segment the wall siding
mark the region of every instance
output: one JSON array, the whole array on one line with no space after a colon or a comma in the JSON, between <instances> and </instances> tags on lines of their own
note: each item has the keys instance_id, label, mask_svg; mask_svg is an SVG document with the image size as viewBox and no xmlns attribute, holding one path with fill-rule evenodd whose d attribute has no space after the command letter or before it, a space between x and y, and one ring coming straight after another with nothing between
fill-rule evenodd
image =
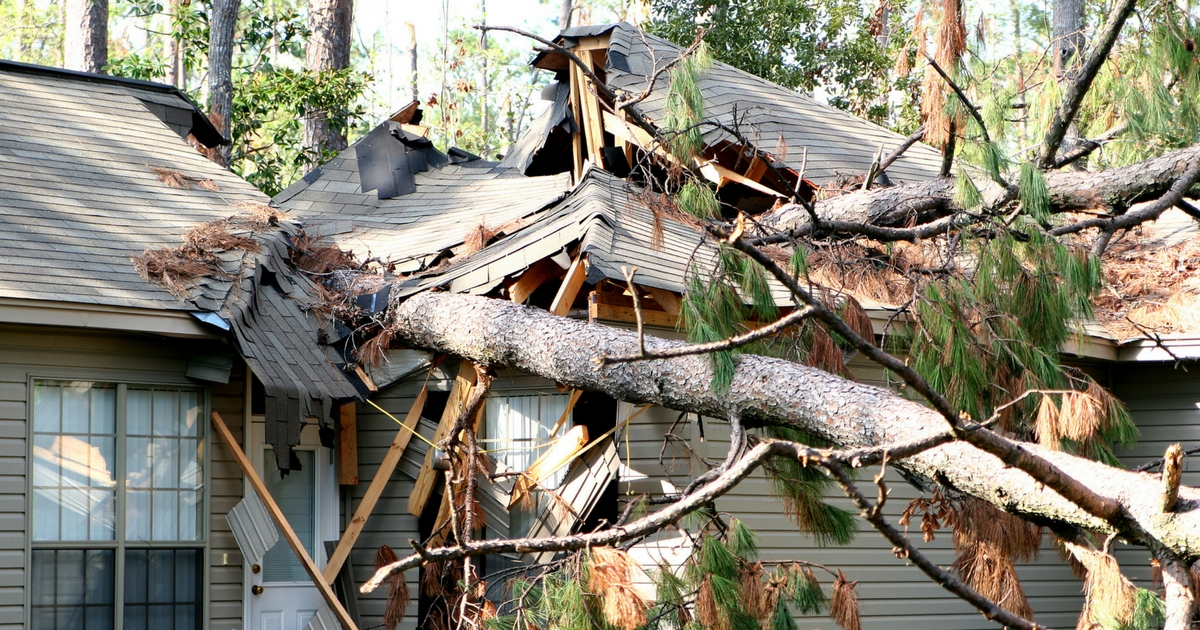
<instances>
[{"instance_id":1,"label":"wall siding","mask_svg":"<svg viewBox=\"0 0 1200 630\"><path fill-rule=\"evenodd\" d=\"M213 350L212 342L193 342L133 335L29 326L0 326L0 517L0 629L23 628L25 617L26 554L27 426L28 379L33 376L184 384L188 354ZM210 465L210 555L209 628L216 630L242 630L241 559L223 516L241 496L241 475L223 447L214 448L209 439ZM220 412L236 435L241 435L243 370L236 366L229 384L209 386L211 409ZM229 555L228 565L224 565L224 553Z\"/></svg>"}]
</instances>

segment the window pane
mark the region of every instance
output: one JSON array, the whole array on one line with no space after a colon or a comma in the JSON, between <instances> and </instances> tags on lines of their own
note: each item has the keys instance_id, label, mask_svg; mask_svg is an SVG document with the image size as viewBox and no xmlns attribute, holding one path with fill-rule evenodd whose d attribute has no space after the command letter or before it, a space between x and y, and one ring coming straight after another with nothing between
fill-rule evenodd
<instances>
[{"instance_id":1,"label":"window pane","mask_svg":"<svg viewBox=\"0 0 1200 630\"><path fill-rule=\"evenodd\" d=\"M115 388L112 384L81 382L37 382L34 386L34 496L33 519L34 541L68 540L113 540L115 536L115 421L116 405Z\"/></svg>"},{"instance_id":2,"label":"window pane","mask_svg":"<svg viewBox=\"0 0 1200 630\"><path fill-rule=\"evenodd\" d=\"M203 467L201 430L199 426L200 394L194 391L130 388L128 394L130 419L128 426L127 485L129 489L126 508L127 540L200 540L203 504L202 499Z\"/></svg>"},{"instance_id":3,"label":"window pane","mask_svg":"<svg viewBox=\"0 0 1200 630\"><path fill-rule=\"evenodd\" d=\"M315 557L315 468L313 451L299 450L294 451L302 466L301 470L293 470L285 477L281 479L273 450L264 449L264 482L269 492L309 553L310 557ZM308 577L288 543L281 538L265 555L263 563L264 582L277 582L308 581Z\"/></svg>"},{"instance_id":4,"label":"window pane","mask_svg":"<svg viewBox=\"0 0 1200 630\"><path fill-rule=\"evenodd\" d=\"M200 629L202 549L130 549L125 551L126 563L124 607L125 630L195 630Z\"/></svg>"},{"instance_id":5,"label":"window pane","mask_svg":"<svg viewBox=\"0 0 1200 630\"><path fill-rule=\"evenodd\" d=\"M550 432L565 409L570 395L525 395L491 396L487 399L484 431L488 449L497 449L496 459L515 470L525 470L532 464L551 442ZM557 488L565 476L565 469L559 471L543 484L549 488Z\"/></svg>"},{"instance_id":6,"label":"window pane","mask_svg":"<svg viewBox=\"0 0 1200 630\"><path fill-rule=\"evenodd\" d=\"M113 594L114 568L114 550L32 550L31 569L33 577L32 626L34 630L61 628L77 628L81 630L110 630L113 626L114 617Z\"/></svg>"}]
</instances>

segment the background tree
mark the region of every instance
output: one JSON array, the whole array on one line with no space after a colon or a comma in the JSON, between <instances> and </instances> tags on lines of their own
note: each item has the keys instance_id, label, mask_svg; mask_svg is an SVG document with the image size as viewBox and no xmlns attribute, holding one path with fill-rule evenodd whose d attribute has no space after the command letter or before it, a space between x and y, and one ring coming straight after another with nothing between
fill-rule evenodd
<instances>
[{"instance_id":1,"label":"background tree","mask_svg":"<svg viewBox=\"0 0 1200 630\"><path fill-rule=\"evenodd\" d=\"M103 72L108 60L108 32L109 10L108 0L65 0L64 10L66 30L65 39L64 66L69 69L95 73Z\"/></svg>"},{"instance_id":2,"label":"background tree","mask_svg":"<svg viewBox=\"0 0 1200 630\"><path fill-rule=\"evenodd\" d=\"M310 33L305 43L306 67L309 73L319 75L326 72L344 70L350 66L351 38L351 27L353 15L353 0L310 0L308 23ZM339 110L313 109L305 114L303 145L313 165L323 162L325 157L345 149L347 145L346 133L347 119Z\"/></svg>"}]
</instances>

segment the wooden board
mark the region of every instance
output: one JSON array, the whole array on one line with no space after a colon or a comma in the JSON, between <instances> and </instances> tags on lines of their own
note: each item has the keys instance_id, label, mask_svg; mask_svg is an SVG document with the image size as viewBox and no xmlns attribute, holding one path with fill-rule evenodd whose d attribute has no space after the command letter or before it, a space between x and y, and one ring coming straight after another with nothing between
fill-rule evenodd
<instances>
[{"instance_id":1,"label":"wooden board","mask_svg":"<svg viewBox=\"0 0 1200 630\"><path fill-rule=\"evenodd\" d=\"M356 402L350 402L342 405L339 411L338 470L340 485L349 486L359 485L357 436L356 427Z\"/></svg>"},{"instance_id":2,"label":"wooden board","mask_svg":"<svg viewBox=\"0 0 1200 630\"><path fill-rule=\"evenodd\" d=\"M579 75L584 119L586 123L586 128L589 157L596 166L603 166L603 148L605 144L603 131L602 118L597 95L594 87L590 87L592 82L584 73L580 71ZM577 52L586 67L594 73L596 65L593 56L593 50Z\"/></svg>"},{"instance_id":3,"label":"wooden board","mask_svg":"<svg viewBox=\"0 0 1200 630\"><path fill-rule=\"evenodd\" d=\"M587 276L586 261L586 256L581 254L572 263L561 286L550 307L550 312L559 316L567 316Z\"/></svg>"},{"instance_id":4,"label":"wooden board","mask_svg":"<svg viewBox=\"0 0 1200 630\"><path fill-rule=\"evenodd\" d=\"M452 429L460 412L470 396L476 381L476 373L472 363L465 359L460 362L459 371L432 442L436 444L445 438ZM408 502L408 510L410 514L420 517L441 475L433 469L434 448L429 448Z\"/></svg>"},{"instance_id":5,"label":"wooden board","mask_svg":"<svg viewBox=\"0 0 1200 630\"><path fill-rule=\"evenodd\" d=\"M423 386L405 418L403 427L398 430L397 434L382 461L355 513L330 557L324 576L327 581L332 582L351 552L377 502L409 443L420 419L427 397L427 386Z\"/></svg>"},{"instance_id":6,"label":"wooden board","mask_svg":"<svg viewBox=\"0 0 1200 630\"><path fill-rule=\"evenodd\" d=\"M589 319L593 321L604 320L631 323L637 323L636 311L633 306L631 299L619 294L600 293L594 291L589 294ZM642 308L642 320L645 325L671 328L675 328L678 323L678 317L663 311Z\"/></svg>"},{"instance_id":7,"label":"wooden board","mask_svg":"<svg viewBox=\"0 0 1200 630\"><path fill-rule=\"evenodd\" d=\"M512 302L519 304L523 304L533 292L546 282L563 274L564 270L551 259L547 258L538 261L529 267L509 288L509 295Z\"/></svg>"},{"instance_id":8,"label":"wooden board","mask_svg":"<svg viewBox=\"0 0 1200 630\"><path fill-rule=\"evenodd\" d=\"M673 292L648 286L640 286L644 289L651 295L656 303L666 312L670 315L677 317L680 312L681 298Z\"/></svg>"},{"instance_id":9,"label":"wooden board","mask_svg":"<svg viewBox=\"0 0 1200 630\"><path fill-rule=\"evenodd\" d=\"M524 495L535 487L551 477L554 473L574 460L588 442L588 433L585 425L576 425L565 435L546 450L524 471L524 475L516 479L508 506L510 510L521 500Z\"/></svg>"},{"instance_id":10,"label":"wooden board","mask_svg":"<svg viewBox=\"0 0 1200 630\"><path fill-rule=\"evenodd\" d=\"M218 412L213 411L211 417L213 426L230 451L252 488L262 501L268 512L318 590L345 630L357 630L356 625L333 591L329 583L317 567L295 532L292 528Z\"/></svg>"},{"instance_id":11,"label":"wooden board","mask_svg":"<svg viewBox=\"0 0 1200 630\"><path fill-rule=\"evenodd\" d=\"M581 74L576 64L568 60L572 114L573 114L576 130L572 137L573 163L573 181L578 185L583 169L582 136L584 127L582 118L578 76Z\"/></svg>"}]
</instances>

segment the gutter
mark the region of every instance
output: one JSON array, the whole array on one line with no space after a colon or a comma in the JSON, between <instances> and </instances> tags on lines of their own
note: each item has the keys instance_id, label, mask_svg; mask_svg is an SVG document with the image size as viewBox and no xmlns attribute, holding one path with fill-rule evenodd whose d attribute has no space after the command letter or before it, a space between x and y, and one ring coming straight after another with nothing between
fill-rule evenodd
<instances>
[{"instance_id":1,"label":"gutter","mask_svg":"<svg viewBox=\"0 0 1200 630\"><path fill-rule=\"evenodd\" d=\"M178 338L203 339L224 339L215 329L203 324L188 311L175 311L137 308L0 297L0 324L11 324L92 329L136 333L147 333Z\"/></svg>"}]
</instances>

